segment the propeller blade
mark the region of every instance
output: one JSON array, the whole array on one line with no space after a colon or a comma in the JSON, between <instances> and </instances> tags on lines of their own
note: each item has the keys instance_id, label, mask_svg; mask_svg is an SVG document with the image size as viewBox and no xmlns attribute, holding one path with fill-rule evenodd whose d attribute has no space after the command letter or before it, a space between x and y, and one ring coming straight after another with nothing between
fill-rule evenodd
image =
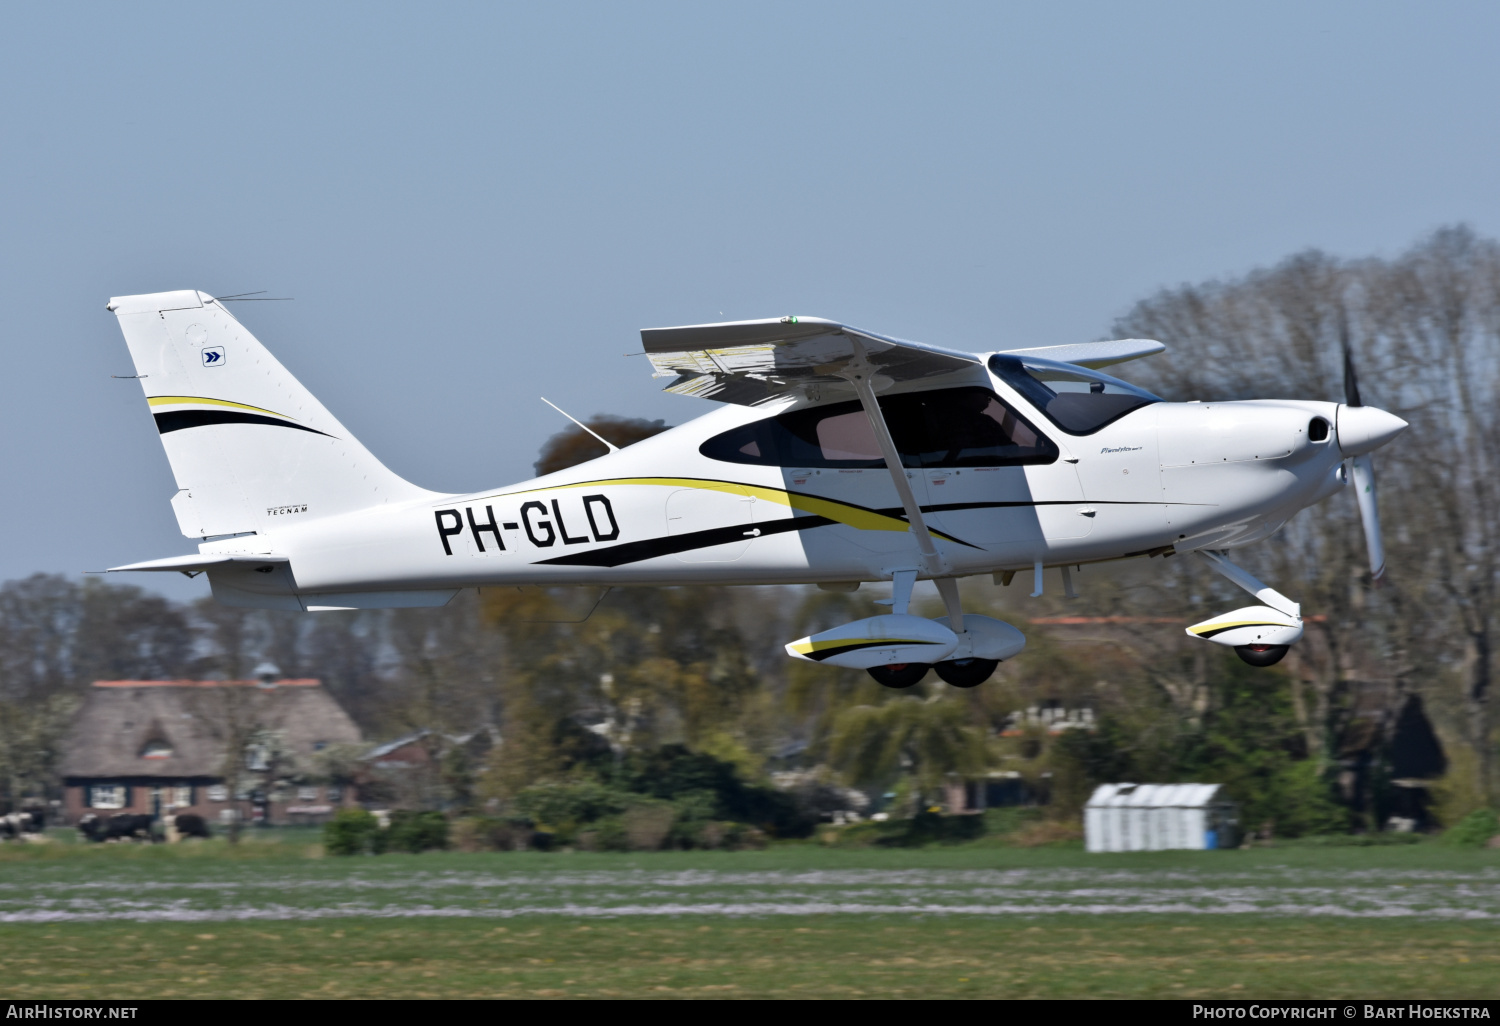
<instances>
[{"instance_id":1,"label":"propeller blade","mask_svg":"<svg viewBox=\"0 0 1500 1026\"><path fill-rule=\"evenodd\" d=\"M1372 577L1372 585L1377 588L1384 586L1385 570L1385 558L1379 517L1372 455L1365 454L1352 458L1351 463L1352 476L1365 535Z\"/></svg>"},{"instance_id":2,"label":"propeller blade","mask_svg":"<svg viewBox=\"0 0 1500 1026\"><path fill-rule=\"evenodd\" d=\"M1343 360L1345 404L1352 407L1362 406L1353 359L1346 311L1340 310L1340 338Z\"/></svg>"}]
</instances>

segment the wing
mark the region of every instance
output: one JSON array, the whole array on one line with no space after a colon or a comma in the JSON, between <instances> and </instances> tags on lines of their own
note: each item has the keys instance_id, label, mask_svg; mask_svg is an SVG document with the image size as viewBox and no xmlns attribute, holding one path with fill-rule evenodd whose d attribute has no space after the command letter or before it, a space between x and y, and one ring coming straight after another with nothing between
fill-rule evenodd
<instances>
[{"instance_id":1,"label":"wing","mask_svg":"<svg viewBox=\"0 0 1500 1026\"><path fill-rule=\"evenodd\" d=\"M804 384L845 385L837 373L855 354L857 344L882 376L894 382L932 377L982 365L985 356L877 334L823 318L789 316L780 318L647 329L641 331L643 345L657 376L674 378L665 391L743 405L757 405ZM1165 350L1160 342L1132 339L1006 351L1012 355L1032 356L1097 368Z\"/></svg>"},{"instance_id":2,"label":"wing","mask_svg":"<svg viewBox=\"0 0 1500 1026\"><path fill-rule=\"evenodd\" d=\"M1006 355L1039 358L1097 369L1166 351L1165 345L1158 341L1147 339L1123 339L1095 342L1010 350L1003 351Z\"/></svg>"},{"instance_id":3,"label":"wing","mask_svg":"<svg viewBox=\"0 0 1500 1026\"><path fill-rule=\"evenodd\" d=\"M675 378L665 391L743 405L756 405L801 385L815 383L844 384L835 373L856 354L856 342L882 376L898 382L945 374L982 364L977 355L879 335L822 318L790 317L641 330L642 340L657 376Z\"/></svg>"}]
</instances>

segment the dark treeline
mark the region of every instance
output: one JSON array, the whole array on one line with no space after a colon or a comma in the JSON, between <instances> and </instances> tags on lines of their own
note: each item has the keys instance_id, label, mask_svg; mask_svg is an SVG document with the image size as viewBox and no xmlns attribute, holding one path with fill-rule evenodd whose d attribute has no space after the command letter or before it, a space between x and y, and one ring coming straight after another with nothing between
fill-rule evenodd
<instances>
[{"instance_id":1,"label":"dark treeline","mask_svg":"<svg viewBox=\"0 0 1500 1026\"><path fill-rule=\"evenodd\" d=\"M427 728L437 748L480 733L494 740L420 798L448 809L536 802L546 788L592 788L663 750L698 752L750 784L799 779L893 794L897 811L964 801L962 784L994 773L1068 821L1096 782L1122 780L1225 782L1241 804L1246 825L1281 835L1384 828L1393 817L1445 824L1500 798L1491 702L1497 623L1495 560L1500 425L1495 400L1500 363L1500 246L1460 227L1442 230L1393 259L1346 260L1311 251L1243 277L1164 290L1130 309L1111 334L1162 339L1170 353L1120 369L1170 400L1252 398L1342 399L1340 335L1352 342L1365 401L1407 418L1412 429L1376 456L1391 584L1371 589L1357 510L1348 491L1291 520L1275 538L1236 556L1318 618L1288 659L1270 671L1245 668L1229 651L1184 637L1182 626L1248 601L1188 556L1084 568L1080 600L1037 599L978 578L964 583L967 604L1025 627L1031 645L984 687L962 692L932 680L909 692L883 690L863 674L786 660L785 641L880 611L873 588L838 594L806 588L625 589L598 596L506 588L464 593L447 608L296 615L178 603L117 583L42 575L0 586L0 800L47 792L60 729L93 679L248 676L264 660L291 676L318 676L373 740ZM598 455L604 447L573 429L546 442L537 469L548 471ZM663 425L600 416L590 425L622 444L650 435Z\"/></svg>"}]
</instances>

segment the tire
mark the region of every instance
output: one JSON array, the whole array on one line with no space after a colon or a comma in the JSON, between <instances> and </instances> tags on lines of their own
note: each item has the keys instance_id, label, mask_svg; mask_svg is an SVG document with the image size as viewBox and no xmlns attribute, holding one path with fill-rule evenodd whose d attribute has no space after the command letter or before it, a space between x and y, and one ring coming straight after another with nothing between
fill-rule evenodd
<instances>
[{"instance_id":1,"label":"tire","mask_svg":"<svg viewBox=\"0 0 1500 1026\"><path fill-rule=\"evenodd\" d=\"M1289 645L1248 645L1235 647L1235 651L1241 660L1254 667L1268 667L1274 665L1282 660L1289 650Z\"/></svg>"},{"instance_id":2,"label":"tire","mask_svg":"<svg viewBox=\"0 0 1500 1026\"><path fill-rule=\"evenodd\" d=\"M935 668L940 678L952 686L960 688L971 688L983 683L990 678L999 664L999 660L988 660L976 658L961 659L935 663Z\"/></svg>"},{"instance_id":3,"label":"tire","mask_svg":"<svg viewBox=\"0 0 1500 1026\"><path fill-rule=\"evenodd\" d=\"M931 668L931 664L907 663L871 667L866 671L882 686L895 689L907 688L920 682Z\"/></svg>"}]
</instances>

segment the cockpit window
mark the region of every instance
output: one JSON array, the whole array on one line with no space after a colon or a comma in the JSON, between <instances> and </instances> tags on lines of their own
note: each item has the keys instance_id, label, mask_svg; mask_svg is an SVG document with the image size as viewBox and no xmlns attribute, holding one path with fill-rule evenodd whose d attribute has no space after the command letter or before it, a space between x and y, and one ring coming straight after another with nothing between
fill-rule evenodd
<instances>
[{"instance_id":1,"label":"cockpit window","mask_svg":"<svg viewBox=\"0 0 1500 1026\"><path fill-rule=\"evenodd\" d=\"M912 468L1021 465L1054 462L1058 448L988 389L975 386L882 396L879 402L904 466ZM885 466L872 428L859 402L853 401L796 410L739 427L710 439L699 448L703 455L726 462L789 467L826 468L879 468Z\"/></svg>"},{"instance_id":2,"label":"cockpit window","mask_svg":"<svg viewBox=\"0 0 1500 1026\"><path fill-rule=\"evenodd\" d=\"M1020 393L1061 429L1075 435L1091 434L1136 409L1163 400L1143 389L1105 374L1075 365L999 354L989 358L990 370Z\"/></svg>"}]
</instances>

